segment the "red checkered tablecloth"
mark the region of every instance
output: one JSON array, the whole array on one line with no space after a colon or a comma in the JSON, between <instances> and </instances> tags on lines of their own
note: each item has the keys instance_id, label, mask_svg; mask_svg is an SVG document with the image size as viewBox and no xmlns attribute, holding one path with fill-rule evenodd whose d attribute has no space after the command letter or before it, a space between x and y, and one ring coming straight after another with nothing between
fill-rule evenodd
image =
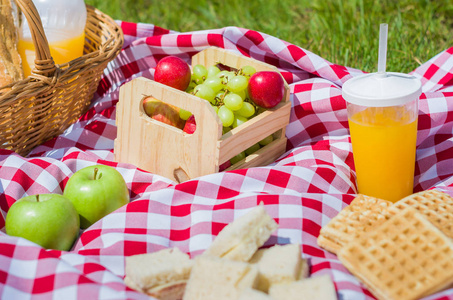
<instances>
[{"instance_id":1,"label":"red checkered tablecloth","mask_svg":"<svg viewBox=\"0 0 453 300\"><path fill-rule=\"evenodd\" d=\"M168 247L177 247L193 256L200 254L224 226L261 202L280 226L266 244L300 243L304 258L309 260L311 275L329 274L333 279L340 299L373 299L372 295L346 269L334 255L319 248L316 242L320 229L354 198L356 192L355 177L345 104L341 96L341 86L348 79L363 72L334 64L298 46L259 32L235 27L184 33L173 32L148 24L120 22L125 34L125 47L118 57L108 65L89 111L58 137L34 149L27 158L5 150L0 151L0 247L0 299L7 299L144 299L148 297L129 289L123 284L125 256L155 251ZM292 109L286 133L289 140L286 153L271 165L208 175L179 184L163 177L146 172L131 164L117 163L113 161L113 144L116 136L115 105L118 100L118 88L127 81L140 76L152 78L156 61L166 55L177 55L190 63L191 56L209 46L226 48L277 66L290 84ZM79 169L98 163L114 166L124 177L130 190L131 202L82 232L72 251L64 252L43 249L26 240L4 234L4 219L10 206L21 197L41 193L61 193L70 176ZM420 105L415 182L415 192L434 187L453 195L453 47L439 53L412 73L423 81ZM453 288L431 296L426 299L453 299Z\"/></svg>"}]
</instances>

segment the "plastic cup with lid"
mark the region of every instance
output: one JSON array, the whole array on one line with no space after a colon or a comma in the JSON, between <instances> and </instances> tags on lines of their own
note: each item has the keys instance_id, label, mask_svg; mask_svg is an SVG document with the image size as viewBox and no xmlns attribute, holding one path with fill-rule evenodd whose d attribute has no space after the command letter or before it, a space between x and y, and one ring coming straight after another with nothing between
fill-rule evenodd
<instances>
[{"instance_id":1,"label":"plastic cup with lid","mask_svg":"<svg viewBox=\"0 0 453 300\"><path fill-rule=\"evenodd\" d=\"M359 193L395 202L413 193L414 175L416 152L417 124L418 116L418 100L421 93L421 81L414 76L402 73L392 72L379 71L380 72L361 75L347 80L342 88L342 96L346 100L353 155Z\"/></svg>"},{"instance_id":2,"label":"plastic cup with lid","mask_svg":"<svg viewBox=\"0 0 453 300\"><path fill-rule=\"evenodd\" d=\"M413 76L400 73L372 73L350 79L343 85L342 94L347 103L348 121L350 130L353 154L359 193L391 201L397 201L404 197L413 193L418 111L418 100L421 93L421 82Z\"/></svg>"}]
</instances>

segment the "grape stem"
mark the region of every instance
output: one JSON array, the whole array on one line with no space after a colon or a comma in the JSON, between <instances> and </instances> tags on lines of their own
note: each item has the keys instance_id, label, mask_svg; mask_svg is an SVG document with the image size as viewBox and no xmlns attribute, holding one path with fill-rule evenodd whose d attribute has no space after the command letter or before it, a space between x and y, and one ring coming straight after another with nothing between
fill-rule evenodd
<instances>
[{"instance_id":1,"label":"grape stem","mask_svg":"<svg viewBox=\"0 0 453 300\"><path fill-rule=\"evenodd\" d=\"M222 96L218 99L217 105L220 106L224 104L224 103L223 101L226 95L229 91L226 89Z\"/></svg>"}]
</instances>

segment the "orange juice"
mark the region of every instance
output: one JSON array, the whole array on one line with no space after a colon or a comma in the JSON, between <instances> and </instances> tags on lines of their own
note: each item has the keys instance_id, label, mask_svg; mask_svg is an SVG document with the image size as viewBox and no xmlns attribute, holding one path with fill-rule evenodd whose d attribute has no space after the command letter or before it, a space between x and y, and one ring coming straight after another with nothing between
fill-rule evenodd
<instances>
[{"instance_id":1,"label":"orange juice","mask_svg":"<svg viewBox=\"0 0 453 300\"><path fill-rule=\"evenodd\" d=\"M357 181L359 193L392 201L397 201L413 193L413 185L415 162L417 127L417 119L414 113L407 111L402 107L369 107L352 115L349 119L349 123L354 160L357 176Z\"/></svg>"},{"instance_id":2,"label":"orange juice","mask_svg":"<svg viewBox=\"0 0 453 300\"><path fill-rule=\"evenodd\" d=\"M51 54L55 64L62 64L70 61L83 55L83 51L85 39L84 32L80 35L72 38L54 41L49 41L49 46ZM20 39L18 45L18 50L21 56L22 60L23 68L25 77L27 77L31 74L31 70L34 66L35 54L35 49L32 40L26 40Z\"/></svg>"}]
</instances>

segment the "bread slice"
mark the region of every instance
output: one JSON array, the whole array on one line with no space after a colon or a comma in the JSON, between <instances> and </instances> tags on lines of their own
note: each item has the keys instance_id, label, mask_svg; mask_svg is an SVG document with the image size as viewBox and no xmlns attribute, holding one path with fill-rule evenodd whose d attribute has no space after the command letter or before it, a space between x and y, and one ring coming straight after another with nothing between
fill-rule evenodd
<instances>
[{"instance_id":1,"label":"bread slice","mask_svg":"<svg viewBox=\"0 0 453 300\"><path fill-rule=\"evenodd\" d=\"M286 245L276 245L272 247L258 250L251 259L250 263L254 264L258 267L259 275L259 281L257 289L258 289L264 292L268 292L269 286L278 283L287 283L295 281L308 276L308 264L301 256L301 249L299 244L288 244Z\"/></svg>"},{"instance_id":2,"label":"bread slice","mask_svg":"<svg viewBox=\"0 0 453 300\"><path fill-rule=\"evenodd\" d=\"M186 284L186 280L177 281L162 285L157 286L153 288L147 289L143 289L130 279L126 276L124 279L125 284L132 289L156 298L160 300L178 300L182 299L185 289Z\"/></svg>"},{"instance_id":3,"label":"bread slice","mask_svg":"<svg viewBox=\"0 0 453 300\"><path fill-rule=\"evenodd\" d=\"M18 20L17 10L11 0L0 0L0 32L1 36L0 43L0 87L11 84L24 78L20 55L17 49L18 45L18 25L14 19Z\"/></svg>"},{"instance_id":4,"label":"bread slice","mask_svg":"<svg viewBox=\"0 0 453 300\"><path fill-rule=\"evenodd\" d=\"M329 275L320 275L322 276L312 277L307 279L296 281L289 283L282 283L270 285L269 294L273 299L278 300L325 300L336 300L337 298L335 287L331 278Z\"/></svg>"},{"instance_id":5,"label":"bread slice","mask_svg":"<svg viewBox=\"0 0 453 300\"><path fill-rule=\"evenodd\" d=\"M243 290L247 288L255 288L257 281L258 273L257 269L250 264L245 262L233 261L216 257L202 255L196 258L186 288L183 299L186 300L209 300L213 299L220 300L224 300L238 299Z\"/></svg>"},{"instance_id":6,"label":"bread slice","mask_svg":"<svg viewBox=\"0 0 453 300\"><path fill-rule=\"evenodd\" d=\"M168 248L152 253L135 255L126 257L125 278L125 283L131 288L141 292L160 299L171 300L181 299L183 294L186 283L189 277L193 262L187 254L182 252L177 248Z\"/></svg>"},{"instance_id":7,"label":"bread slice","mask_svg":"<svg viewBox=\"0 0 453 300\"><path fill-rule=\"evenodd\" d=\"M241 294L240 295L238 300L271 300L274 299L267 294L261 291L254 289L250 288L246 288L248 289L243 290Z\"/></svg>"},{"instance_id":8,"label":"bread slice","mask_svg":"<svg viewBox=\"0 0 453 300\"><path fill-rule=\"evenodd\" d=\"M124 283L130 288L139 292L144 293L144 292L141 288L140 286L139 286L126 275L124 279Z\"/></svg>"},{"instance_id":9,"label":"bread slice","mask_svg":"<svg viewBox=\"0 0 453 300\"><path fill-rule=\"evenodd\" d=\"M217 236L209 247L202 255L206 255L246 262L250 259L257 250L260 247L267 241L273 232L277 229L278 225L266 211L262 203L224 227Z\"/></svg>"},{"instance_id":10,"label":"bread slice","mask_svg":"<svg viewBox=\"0 0 453 300\"><path fill-rule=\"evenodd\" d=\"M143 292L148 295L156 298L160 300L181 300L183 296L185 289L187 281L185 280L180 280L182 281L177 281L162 285L149 289Z\"/></svg>"}]
</instances>

